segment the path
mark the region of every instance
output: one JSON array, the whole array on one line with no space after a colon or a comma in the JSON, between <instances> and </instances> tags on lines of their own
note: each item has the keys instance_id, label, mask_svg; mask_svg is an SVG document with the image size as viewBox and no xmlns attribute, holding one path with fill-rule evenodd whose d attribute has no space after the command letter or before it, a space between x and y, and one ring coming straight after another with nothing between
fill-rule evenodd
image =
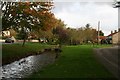
<instances>
[{"instance_id":1,"label":"path","mask_svg":"<svg viewBox=\"0 0 120 80\"><path fill-rule=\"evenodd\" d=\"M105 66L108 70L118 78L120 77L119 72L120 72L120 68L118 67L120 67L118 62L119 60L118 56L119 58L119 53L120 47L112 47L110 48L104 48L98 49L94 49L96 58Z\"/></svg>"}]
</instances>

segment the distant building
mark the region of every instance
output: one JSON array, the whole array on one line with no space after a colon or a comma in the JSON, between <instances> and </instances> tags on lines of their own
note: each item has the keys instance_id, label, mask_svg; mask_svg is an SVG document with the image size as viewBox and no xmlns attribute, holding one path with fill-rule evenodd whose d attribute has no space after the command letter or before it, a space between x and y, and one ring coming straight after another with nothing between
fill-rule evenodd
<instances>
[{"instance_id":1,"label":"distant building","mask_svg":"<svg viewBox=\"0 0 120 80\"><path fill-rule=\"evenodd\" d=\"M116 29L113 33L113 31L110 32L112 33L107 36L107 41L108 39L111 44L119 44L120 42L120 29L119 29L118 33Z\"/></svg>"},{"instance_id":2,"label":"distant building","mask_svg":"<svg viewBox=\"0 0 120 80\"><path fill-rule=\"evenodd\" d=\"M119 31L113 35L112 36L112 43L115 44L120 44L120 31Z\"/></svg>"},{"instance_id":3,"label":"distant building","mask_svg":"<svg viewBox=\"0 0 120 80\"><path fill-rule=\"evenodd\" d=\"M99 36L99 42L102 40L104 40L108 37L104 36Z\"/></svg>"},{"instance_id":4,"label":"distant building","mask_svg":"<svg viewBox=\"0 0 120 80\"><path fill-rule=\"evenodd\" d=\"M0 36L9 37L10 37L10 31L8 30L4 31L2 31L0 32Z\"/></svg>"},{"instance_id":5,"label":"distant building","mask_svg":"<svg viewBox=\"0 0 120 80\"><path fill-rule=\"evenodd\" d=\"M41 38L39 39L41 43L46 43L47 42L46 38Z\"/></svg>"},{"instance_id":6,"label":"distant building","mask_svg":"<svg viewBox=\"0 0 120 80\"><path fill-rule=\"evenodd\" d=\"M104 36L99 36L99 38L98 38L100 43L103 44L107 44L106 39L108 37Z\"/></svg>"},{"instance_id":7,"label":"distant building","mask_svg":"<svg viewBox=\"0 0 120 80\"><path fill-rule=\"evenodd\" d=\"M107 38L108 43L111 44L113 43L112 38L113 40L113 35L117 33L117 30L113 31L115 32L111 31L111 34L108 35Z\"/></svg>"}]
</instances>

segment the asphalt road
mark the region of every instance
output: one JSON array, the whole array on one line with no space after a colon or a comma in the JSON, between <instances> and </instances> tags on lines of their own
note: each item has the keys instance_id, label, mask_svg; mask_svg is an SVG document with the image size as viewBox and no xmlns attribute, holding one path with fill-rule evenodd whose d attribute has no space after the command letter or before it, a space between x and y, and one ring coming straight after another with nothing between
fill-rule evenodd
<instances>
[{"instance_id":1,"label":"asphalt road","mask_svg":"<svg viewBox=\"0 0 120 80\"><path fill-rule=\"evenodd\" d=\"M97 59L110 71L113 75L119 79L120 79L120 54L119 50L120 52L120 47L116 46L115 47L107 48L94 49L94 53L96 58Z\"/></svg>"}]
</instances>

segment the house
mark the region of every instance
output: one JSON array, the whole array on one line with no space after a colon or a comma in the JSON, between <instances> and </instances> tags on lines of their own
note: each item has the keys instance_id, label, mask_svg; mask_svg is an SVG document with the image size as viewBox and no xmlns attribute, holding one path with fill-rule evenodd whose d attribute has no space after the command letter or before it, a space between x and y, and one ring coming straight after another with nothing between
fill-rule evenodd
<instances>
[{"instance_id":1,"label":"house","mask_svg":"<svg viewBox=\"0 0 120 80\"><path fill-rule=\"evenodd\" d=\"M10 31L0 31L0 42L5 42L4 38L10 37Z\"/></svg>"},{"instance_id":2,"label":"house","mask_svg":"<svg viewBox=\"0 0 120 80\"><path fill-rule=\"evenodd\" d=\"M0 36L9 37L10 37L10 31L8 30L4 31L2 31L0 32Z\"/></svg>"},{"instance_id":3,"label":"house","mask_svg":"<svg viewBox=\"0 0 120 80\"><path fill-rule=\"evenodd\" d=\"M120 44L120 31L119 31L113 35L112 36L112 44Z\"/></svg>"},{"instance_id":4,"label":"house","mask_svg":"<svg viewBox=\"0 0 120 80\"><path fill-rule=\"evenodd\" d=\"M106 36L99 36L99 43L101 40L105 40L106 38Z\"/></svg>"},{"instance_id":5,"label":"house","mask_svg":"<svg viewBox=\"0 0 120 80\"><path fill-rule=\"evenodd\" d=\"M100 43L103 44L107 44L106 39L108 37L104 36L99 36L99 38L98 38Z\"/></svg>"},{"instance_id":6,"label":"house","mask_svg":"<svg viewBox=\"0 0 120 80\"><path fill-rule=\"evenodd\" d=\"M41 38L40 37L39 42L44 43L48 42L47 41L47 39L45 38Z\"/></svg>"},{"instance_id":7,"label":"house","mask_svg":"<svg viewBox=\"0 0 120 80\"><path fill-rule=\"evenodd\" d=\"M113 35L117 33L117 30L115 30L113 31L115 32L111 31L111 34L108 35L107 38L108 43L111 44L113 43L112 38L113 40Z\"/></svg>"}]
</instances>

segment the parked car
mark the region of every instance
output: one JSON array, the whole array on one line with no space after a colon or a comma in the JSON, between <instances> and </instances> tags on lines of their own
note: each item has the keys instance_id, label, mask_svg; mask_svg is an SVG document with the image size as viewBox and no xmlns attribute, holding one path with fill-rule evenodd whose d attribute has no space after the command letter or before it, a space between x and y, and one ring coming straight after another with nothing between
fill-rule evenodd
<instances>
[{"instance_id":1,"label":"parked car","mask_svg":"<svg viewBox=\"0 0 120 80\"><path fill-rule=\"evenodd\" d=\"M10 39L12 38L7 38L5 41L5 43L14 43L14 40Z\"/></svg>"},{"instance_id":2,"label":"parked car","mask_svg":"<svg viewBox=\"0 0 120 80\"><path fill-rule=\"evenodd\" d=\"M5 41L5 43L14 43L15 42L15 38L13 37L9 38L8 37Z\"/></svg>"}]
</instances>

